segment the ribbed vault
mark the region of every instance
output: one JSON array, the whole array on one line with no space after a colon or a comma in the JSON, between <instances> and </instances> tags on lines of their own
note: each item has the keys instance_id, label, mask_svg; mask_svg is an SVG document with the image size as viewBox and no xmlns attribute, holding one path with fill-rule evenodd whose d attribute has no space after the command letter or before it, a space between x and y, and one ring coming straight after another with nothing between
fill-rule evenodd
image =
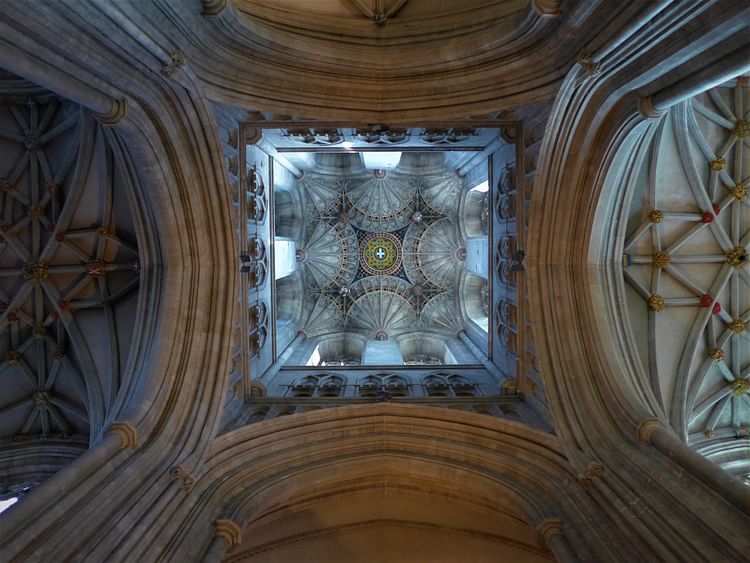
<instances>
[{"instance_id":1,"label":"ribbed vault","mask_svg":"<svg viewBox=\"0 0 750 563\"><path fill-rule=\"evenodd\" d=\"M750 419L750 343L746 326L750 319L750 274L748 250L750 243L750 212L748 190L750 183L750 148L746 140L750 133L747 123L750 93L744 78L677 105L642 133L622 182L632 199L624 243L623 268L633 337L642 357L643 367L654 392L676 431L694 447L709 452L741 477L750 472L750 455L739 453L734 442L740 440L748 447ZM721 442L735 452L735 462L719 454Z\"/></svg>"},{"instance_id":2,"label":"ribbed vault","mask_svg":"<svg viewBox=\"0 0 750 563\"><path fill-rule=\"evenodd\" d=\"M466 181L449 168L445 152L401 152L395 168L368 170L362 165L366 157L358 153L295 152L284 152L291 161L302 167L301 178L290 183L297 196L290 198L284 190L276 202L277 216L294 217L283 207L301 201L306 211L296 227L284 231L303 233L296 243L298 272L290 278L302 280L302 293L289 292L290 282L284 279L277 281L276 302L279 319L297 318L285 312L291 308L283 300L302 301L304 312L297 328L308 338L349 333L376 340L396 338L426 329L449 338L455 337L463 325L460 303L465 299L458 291L466 256L465 241L460 232L459 211L467 194ZM272 131L269 138L288 143L288 137ZM414 357L432 357L431 352L412 350ZM317 136L303 137L297 143L316 143ZM488 297L480 291L472 300L478 302ZM341 140L332 131L325 139ZM423 132L417 142L426 143Z\"/></svg>"},{"instance_id":3,"label":"ribbed vault","mask_svg":"<svg viewBox=\"0 0 750 563\"><path fill-rule=\"evenodd\" d=\"M128 357L136 321L142 260L138 247L139 220L134 202L135 176L117 135L98 124L91 112L18 78L0 79L0 94L6 96L0 104L0 319L0 383L4 390L0 405L0 436L18 441L55 440L98 438L117 400L121 384L131 377Z\"/></svg>"}]
</instances>

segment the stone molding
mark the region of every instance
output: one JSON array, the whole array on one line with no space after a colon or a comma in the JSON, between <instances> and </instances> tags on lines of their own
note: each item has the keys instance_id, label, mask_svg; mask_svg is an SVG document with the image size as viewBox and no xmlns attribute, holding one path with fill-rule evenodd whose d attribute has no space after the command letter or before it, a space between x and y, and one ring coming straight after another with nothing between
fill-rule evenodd
<instances>
[{"instance_id":1,"label":"stone molding","mask_svg":"<svg viewBox=\"0 0 750 563\"><path fill-rule=\"evenodd\" d=\"M566 55L572 63L577 53L571 37L558 34L553 26L557 21L575 17L582 7L574 5L561 16L556 1L541 0L534 4L544 17L531 10L525 16L500 2L485 5L453 19L450 26L438 16L426 20L423 26L404 28L400 16L381 28L364 19L345 33L332 31L341 19L282 9L271 2L240 2L221 12L221 25L201 25L193 21L197 16L167 5L177 29L164 29L174 44L179 44L191 62L191 69L207 87L211 98L227 104L268 109L278 114L314 116L327 119L363 119L368 123L391 122L393 117L422 120L483 113L505 106L521 105L551 97L566 65L553 64L551 57L541 57L527 68L537 76L535 89L521 91L497 60L519 61L528 55L527 45L540 42L555 42L559 60ZM427 32L423 39L438 49L449 49L454 60L461 61L460 65L437 64L427 55L432 49L412 50L401 38L402 34L418 35ZM331 99L328 104L308 107L310 97L324 90ZM342 57L346 59L349 76L344 82L337 77ZM284 46L270 51L258 50L256 46L270 41ZM229 100L224 88L214 86L231 82L233 94ZM398 93L384 86L391 80L399 80ZM348 95L353 80L357 83L358 95L354 98ZM389 34L393 34L399 49L388 46ZM216 56L231 51L233 55L218 62ZM372 44L384 46L374 57ZM142 13L132 15L136 20L149 16ZM472 73L465 72L462 65L471 65ZM465 31L447 43L449 36ZM407 102L416 109L403 110ZM247 41L236 41L239 36L248 37ZM435 106L436 95L442 102Z\"/></svg>"}]
</instances>

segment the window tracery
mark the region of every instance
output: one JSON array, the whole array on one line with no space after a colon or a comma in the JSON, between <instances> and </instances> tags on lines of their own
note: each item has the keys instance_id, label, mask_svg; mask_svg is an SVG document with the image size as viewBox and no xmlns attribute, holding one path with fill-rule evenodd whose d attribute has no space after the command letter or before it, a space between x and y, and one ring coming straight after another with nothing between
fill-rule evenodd
<instances>
[{"instance_id":1,"label":"window tracery","mask_svg":"<svg viewBox=\"0 0 750 563\"><path fill-rule=\"evenodd\" d=\"M517 279L514 256L516 252L516 238L514 234L509 234L501 237L498 241L495 256L497 272L503 284L512 287L516 287Z\"/></svg>"},{"instance_id":2,"label":"window tracery","mask_svg":"<svg viewBox=\"0 0 750 563\"><path fill-rule=\"evenodd\" d=\"M358 383L358 396L376 398L384 394L394 397L406 397L410 395L408 383L403 377L393 374L374 374L367 376Z\"/></svg>"},{"instance_id":3,"label":"window tracery","mask_svg":"<svg viewBox=\"0 0 750 563\"><path fill-rule=\"evenodd\" d=\"M249 308L249 333L248 335L249 349L251 356L257 356L265 344L268 336L269 328L269 318L267 305L259 301Z\"/></svg>"},{"instance_id":4,"label":"window tracery","mask_svg":"<svg viewBox=\"0 0 750 563\"><path fill-rule=\"evenodd\" d=\"M426 395L432 397L448 397L452 396L461 397L468 397L475 396L476 392L476 386L465 377L456 374L442 373L426 375L421 382Z\"/></svg>"},{"instance_id":5,"label":"window tracery","mask_svg":"<svg viewBox=\"0 0 750 563\"><path fill-rule=\"evenodd\" d=\"M339 397L342 393L345 386L345 379L338 375L330 374L328 375L308 375L294 382L290 387L291 394L295 397Z\"/></svg>"}]
</instances>

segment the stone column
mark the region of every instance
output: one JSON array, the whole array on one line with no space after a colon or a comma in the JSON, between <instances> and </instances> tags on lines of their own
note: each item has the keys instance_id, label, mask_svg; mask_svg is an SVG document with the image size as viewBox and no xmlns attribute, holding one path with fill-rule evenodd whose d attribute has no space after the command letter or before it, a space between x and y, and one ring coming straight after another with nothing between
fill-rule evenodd
<instances>
[{"instance_id":1,"label":"stone column","mask_svg":"<svg viewBox=\"0 0 750 563\"><path fill-rule=\"evenodd\" d=\"M214 523L215 535L203 558L203 563L218 563L223 557L228 552L241 542L241 528L237 523L230 519L217 519Z\"/></svg>"},{"instance_id":2,"label":"stone column","mask_svg":"<svg viewBox=\"0 0 750 563\"><path fill-rule=\"evenodd\" d=\"M555 518L546 518L536 526L537 536L540 543L552 552L560 563L576 563L580 560L566 539L562 532L560 520Z\"/></svg>"},{"instance_id":3,"label":"stone column","mask_svg":"<svg viewBox=\"0 0 750 563\"><path fill-rule=\"evenodd\" d=\"M701 481L745 514L750 515L750 491L741 481L690 448L678 438L672 430L668 428L659 420L655 418L646 418L638 425L637 432L639 440L651 445Z\"/></svg>"}]
</instances>

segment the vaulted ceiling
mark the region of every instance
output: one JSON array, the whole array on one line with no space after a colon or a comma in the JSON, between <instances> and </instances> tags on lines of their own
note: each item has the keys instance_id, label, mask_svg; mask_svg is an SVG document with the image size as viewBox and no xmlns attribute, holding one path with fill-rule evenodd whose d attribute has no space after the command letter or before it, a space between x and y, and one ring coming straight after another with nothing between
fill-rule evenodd
<instances>
[{"instance_id":1,"label":"vaulted ceiling","mask_svg":"<svg viewBox=\"0 0 750 563\"><path fill-rule=\"evenodd\" d=\"M300 180L294 184L294 198L277 193L276 214L280 217L294 217L298 220L284 220L275 233L296 239L297 289L277 292L277 309L291 310L285 299L301 300L292 320L308 336L358 334L367 339L384 340L424 332L451 338L468 322L461 281L468 275L465 228L462 214L475 206L477 218L484 207L484 238L487 226L487 193L479 194L476 199L467 196L469 187L445 162L446 152L403 152L395 169L366 169L360 153L328 154L318 153ZM487 294L485 281L485 291L472 296L487 317Z\"/></svg>"},{"instance_id":2,"label":"vaulted ceiling","mask_svg":"<svg viewBox=\"0 0 750 563\"><path fill-rule=\"evenodd\" d=\"M143 265L139 248L139 218L133 202L135 178L116 134L98 124L91 112L11 74L0 77L0 151L4 157L0 162L0 388L0 440L31 451L47 441L54 441L63 459L100 437L112 409L121 401L120 386L132 376L129 356L134 328L137 324L139 284Z\"/></svg>"},{"instance_id":3,"label":"vaulted ceiling","mask_svg":"<svg viewBox=\"0 0 750 563\"><path fill-rule=\"evenodd\" d=\"M644 132L622 178L622 189L633 201L623 209L627 227L624 240L623 271L632 332L649 384L676 431L692 446L714 457L728 469L743 475L750 469L745 443L737 440L748 436L750 425L750 274L748 254L750 243L750 210L748 192L750 181L750 154L748 117L750 90L742 78L677 105Z\"/></svg>"}]
</instances>

